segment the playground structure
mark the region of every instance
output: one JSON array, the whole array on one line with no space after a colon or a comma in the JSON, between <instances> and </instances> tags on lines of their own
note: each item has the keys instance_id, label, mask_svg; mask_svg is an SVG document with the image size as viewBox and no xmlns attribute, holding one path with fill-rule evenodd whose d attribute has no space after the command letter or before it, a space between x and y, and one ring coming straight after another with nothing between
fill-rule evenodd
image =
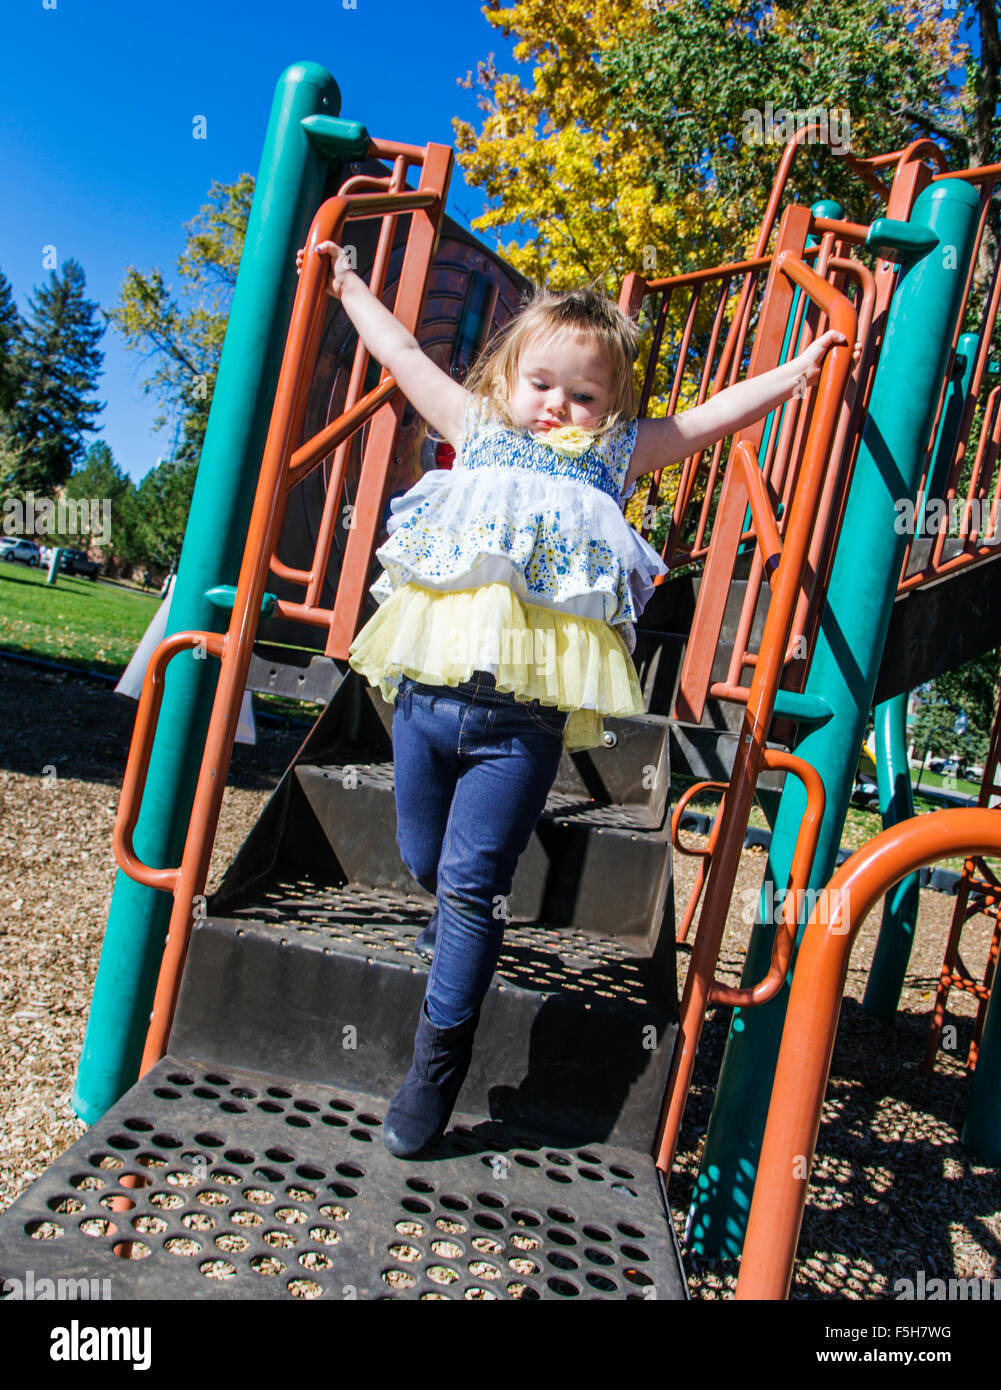
<instances>
[{"instance_id":1,"label":"playground structure","mask_svg":"<svg viewBox=\"0 0 1001 1390\"><path fill-rule=\"evenodd\" d=\"M736 1011L689 1224L694 1249L743 1255L738 1297L786 1297L808 1180L791 1158L812 1159L851 944L867 911L887 899L866 1007L893 1016L914 928L916 870L949 854L1001 855L1001 815L985 804L996 773L996 736L979 808L917 817L894 781L908 689L1001 642L1001 545L983 525L961 540L894 529L898 500L962 498L999 517L998 389L984 402L974 457L968 443L986 377L1001 281L995 252L977 332L962 332L998 166L950 173L932 141L851 164L887 205L871 226L847 221L836 204L781 205L802 132L785 152L751 258L658 281L627 275L619 303L652 327L640 412L703 400L741 373L760 373L797 354L827 324L845 333L814 388L669 477L654 473L634 504L673 572L643 612L635 655L648 713L608 724L607 747L565 759L509 898L513 917L445 1157L403 1164L383 1152L377 1124L405 1069L424 980L412 944L433 902L404 873L393 838L391 712L345 663L361 622L388 500L434 462L393 380L375 366L323 286L324 262L309 253L294 285L295 247L350 239L370 283L440 364L461 376L491 332L516 310L521 280L444 216L452 151L380 141L336 116L337 88L323 70L303 64L285 73L276 94L169 623L147 671L114 838L120 866L75 1098L93 1129L0 1219L0 1269L112 1276L117 1297L189 1296L213 1278L222 1297L339 1296L345 1284L384 1297L685 1297L666 1191L705 1012L718 1003ZM203 894L240 703L247 686L325 701L326 707L209 904ZM750 808L756 794L774 826L765 886L786 889L782 921L757 924L739 990L714 978ZM886 830L833 874L866 716L875 702ZM991 1163L1001 1157L1001 1043L987 979L965 1139ZM723 794L691 897L674 924L672 857L690 799L708 788ZM673 947L694 929L692 953L679 1008ZM990 907L986 864L969 888ZM278 1229L251 1219L277 1202Z\"/></svg>"}]
</instances>

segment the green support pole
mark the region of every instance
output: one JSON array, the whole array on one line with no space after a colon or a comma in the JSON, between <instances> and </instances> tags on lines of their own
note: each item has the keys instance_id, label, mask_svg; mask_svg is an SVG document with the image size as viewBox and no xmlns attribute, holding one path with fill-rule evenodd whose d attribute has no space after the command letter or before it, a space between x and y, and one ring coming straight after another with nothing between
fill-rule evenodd
<instances>
[{"instance_id":1,"label":"green support pole","mask_svg":"<svg viewBox=\"0 0 1001 1390\"><path fill-rule=\"evenodd\" d=\"M331 75L319 65L299 62L286 69L276 87L249 220L172 600L167 635L185 629L222 631L225 621L206 593L216 586L235 583L239 571L296 287L295 254L325 193L333 128L358 147L340 157L360 157L368 143L358 124L330 120L339 113L340 93ZM73 1099L74 1110L89 1124L95 1121L136 1081L172 904L170 895L140 885L119 871L116 881ZM140 860L157 868L180 863L218 672L217 661L184 653L171 662L134 843ZM302 121L318 122L327 130L326 147Z\"/></svg>"},{"instance_id":2,"label":"green support pole","mask_svg":"<svg viewBox=\"0 0 1001 1390\"><path fill-rule=\"evenodd\" d=\"M822 774L827 800L810 887L821 889L833 872L894 599L906 536L895 531L896 501L915 498L939 380L944 372L977 225L978 193L962 180L941 180L920 193L908 225L880 219L871 227L867 245L885 256L897 245L902 277L889 307L883 347L806 690L827 700L834 714L830 720L801 734L795 751ZM740 1255L788 997L787 986L767 1006L734 1012L689 1220L689 1239L694 1251L721 1256ZM776 885L785 887L806 801L799 781L787 776L771 848L761 901L775 901ZM770 920L753 929L742 984L755 984L767 971L775 928Z\"/></svg>"},{"instance_id":3,"label":"green support pole","mask_svg":"<svg viewBox=\"0 0 1001 1390\"><path fill-rule=\"evenodd\" d=\"M902 880L886 895L881 926L862 1005L863 1012L889 1022L895 1017L913 943L919 904L919 873L913 873ZM876 762L883 829L914 817L914 802L907 751L906 728L908 696L906 692L878 705L875 712Z\"/></svg>"},{"instance_id":4,"label":"green support pole","mask_svg":"<svg viewBox=\"0 0 1001 1390\"><path fill-rule=\"evenodd\" d=\"M980 1163L996 1167L1001 1165L1001 1006L998 1001L1001 996L1001 989L994 987L990 998L972 1080L967 1110L961 1139Z\"/></svg>"},{"instance_id":5,"label":"green support pole","mask_svg":"<svg viewBox=\"0 0 1001 1390\"><path fill-rule=\"evenodd\" d=\"M913 943L920 898L920 876L913 873L896 885L885 898L882 921L862 1007L866 1014L890 1022L896 1014ZM914 800L906 748L906 723L907 695L903 695L876 707L877 772L883 828L890 827L914 816ZM923 535L928 500L943 497L949 468L955 455L966 394L972 381L978 342L977 334L964 333L958 339L952 375L946 391L923 503L915 515L915 535Z\"/></svg>"},{"instance_id":6,"label":"green support pole","mask_svg":"<svg viewBox=\"0 0 1001 1390\"><path fill-rule=\"evenodd\" d=\"M973 332L959 335L952 376L946 391L938 433L920 514L916 513L915 532L921 536L925 530L925 517L929 500L943 498L949 469L955 454L965 399L972 381L979 338Z\"/></svg>"}]
</instances>

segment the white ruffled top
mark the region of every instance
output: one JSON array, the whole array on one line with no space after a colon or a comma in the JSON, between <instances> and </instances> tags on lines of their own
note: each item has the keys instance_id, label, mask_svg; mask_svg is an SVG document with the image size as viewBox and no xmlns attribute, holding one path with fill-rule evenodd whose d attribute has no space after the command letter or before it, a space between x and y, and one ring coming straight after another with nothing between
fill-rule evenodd
<instances>
[{"instance_id":1,"label":"white ruffled top","mask_svg":"<svg viewBox=\"0 0 1001 1390\"><path fill-rule=\"evenodd\" d=\"M483 397L472 395L467 405L462 443L452 468L428 471L406 494L392 500L386 542L375 551L384 571L369 590L380 604L408 582L442 592L474 588L499 581L506 583L523 601L607 622L621 635L630 654L635 648L634 624L653 591L655 577L668 573L663 560L626 520L622 508L636 485L622 491L639 425L635 418L597 437L585 451L574 457L559 453L528 431L507 428Z\"/></svg>"}]
</instances>

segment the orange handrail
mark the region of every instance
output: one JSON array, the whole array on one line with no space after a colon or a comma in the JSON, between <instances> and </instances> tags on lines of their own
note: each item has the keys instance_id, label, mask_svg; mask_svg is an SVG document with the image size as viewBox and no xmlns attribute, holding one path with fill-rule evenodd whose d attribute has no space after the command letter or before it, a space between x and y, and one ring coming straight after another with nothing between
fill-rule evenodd
<instances>
[{"instance_id":1,"label":"orange handrail","mask_svg":"<svg viewBox=\"0 0 1001 1390\"><path fill-rule=\"evenodd\" d=\"M703 781L694 784L685 791L676 804L671 821L672 845L680 854L700 859L681 923L676 926L675 944L685 944L704 886L707 869L707 863L711 862L721 823L721 812L717 812L709 831L707 846L703 849L688 848L680 841L680 822L688 802L695 794L711 789L726 791L730 783Z\"/></svg>"},{"instance_id":2,"label":"orange handrail","mask_svg":"<svg viewBox=\"0 0 1001 1390\"><path fill-rule=\"evenodd\" d=\"M785 1299L788 1295L830 1067L850 953L868 911L902 878L942 858L957 854L1001 854L1001 810L977 808L944 810L914 818L882 832L845 862L828 884L825 905L834 905L825 925L819 922L816 909L805 929L797 957L750 1212L737 1287L737 1299Z\"/></svg>"},{"instance_id":3,"label":"orange handrail","mask_svg":"<svg viewBox=\"0 0 1001 1390\"><path fill-rule=\"evenodd\" d=\"M683 845L678 837L680 833L680 822L689 800L695 795L710 789L726 791L730 784L719 781L702 781L694 784L685 791L676 803L671 819L672 841L674 848L684 855L694 857L705 857L711 854L711 847L704 849L690 849Z\"/></svg>"},{"instance_id":4,"label":"orange handrail","mask_svg":"<svg viewBox=\"0 0 1001 1390\"><path fill-rule=\"evenodd\" d=\"M732 774L717 820L719 828L706 879L706 893L683 994L677 1043L665 1094L656 1161L663 1172L671 1169L706 1011L715 987L715 969L758 773L766 767L771 753L765 746L789 643L790 631L805 576L830 450L851 366L856 330L856 314L846 297L785 249L775 258L769 290L774 290L783 277L794 283L827 314L831 326L847 340L827 353L823 362L802 463L796 482L778 566L771 582L771 600L741 728ZM742 468L728 469L719 506L732 524L738 512L741 520L748 500ZM772 765L797 772L812 793L814 816L822 794L819 779L798 760L782 755L772 758ZM772 294L766 298L774 318L784 314L783 294ZM798 849L796 868L806 882L805 859L811 845ZM769 315L762 314L762 333L770 330ZM771 977L762 987L772 988Z\"/></svg>"},{"instance_id":5,"label":"orange handrail","mask_svg":"<svg viewBox=\"0 0 1001 1390\"><path fill-rule=\"evenodd\" d=\"M735 446L734 456L743 473L757 542L769 582L777 569L781 557L782 545L772 503L768 496L756 451L752 442L748 440L742 440Z\"/></svg>"},{"instance_id":6,"label":"orange handrail","mask_svg":"<svg viewBox=\"0 0 1001 1390\"><path fill-rule=\"evenodd\" d=\"M326 308L327 263L314 250L321 240L338 240L346 219L417 210L432 214L419 228L415 219L410 245L419 244L419 254L406 260L400 284L406 298L402 319L412 331L417 327L444 205L452 150L429 144L423 163L419 190L332 196L318 209L310 229L302 272L294 302L229 628L224 636L214 633L177 633L157 646L147 670L116 824L115 849L123 870L147 885L173 892L174 901L140 1072L141 1076L164 1055L191 929L193 900L204 888L268 573L283 522L291 463L301 478L338 439L344 438L399 392L389 377L323 432L324 448L316 454L316 440L296 448L305 415L306 387L316 361ZM180 867L154 870L140 862L130 842L139 813L162 692L164 667L181 649L202 644L222 661Z\"/></svg>"},{"instance_id":7,"label":"orange handrail","mask_svg":"<svg viewBox=\"0 0 1001 1390\"><path fill-rule=\"evenodd\" d=\"M969 855L964 860L944 959L940 975L922 1070L922 1075L931 1076L940 1042L950 988L957 987L973 994L979 1001L966 1064L972 1071L975 1067L1001 945L1001 883L982 857ZM963 927L970 918L982 914L995 919L982 985L978 984L963 964L959 951ZM993 727L978 794L978 805L986 809L1001 793L1001 704L995 712Z\"/></svg>"},{"instance_id":8,"label":"orange handrail","mask_svg":"<svg viewBox=\"0 0 1001 1390\"><path fill-rule=\"evenodd\" d=\"M769 970L755 986L736 988L714 979L710 987L709 1002L729 1007L754 1007L769 1002L779 991L786 979L797 933L800 898L808 883L819 840L826 800L822 777L813 767L798 756L776 749L765 748L762 755L762 766L769 770L783 770L799 777L806 791L807 804L790 866L789 883L783 903L783 921L775 936Z\"/></svg>"},{"instance_id":9,"label":"orange handrail","mask_svg":"<svg viewBox=\"0 0 1001 1390\"><path fill-rule=\"evenodd\" d=\"M165 687L165 670L170 660L183 650L202 648L221 659L225 646L225 636L212 632L183 631L161 641L154 650L147 666L137 712L113 834L113 848L118 863L131 878L151 888L175 891L180 870L173 868L152 868L139 859L134 849L132 838L139 817L152 748Z\"/></svg>"}]
</instances>

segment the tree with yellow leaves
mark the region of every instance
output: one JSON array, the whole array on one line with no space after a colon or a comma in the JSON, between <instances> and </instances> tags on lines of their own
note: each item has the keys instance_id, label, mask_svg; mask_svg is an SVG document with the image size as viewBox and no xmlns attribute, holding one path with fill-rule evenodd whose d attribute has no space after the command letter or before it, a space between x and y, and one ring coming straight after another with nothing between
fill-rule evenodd
<instances>
[{"instance_id":1,"label":"tree with yellow leaves","mask_svg":"<svg viewBox=\"0 0 1001 1390\"><path fill-rule=\"evenodd\" d=\"M853 151L867 154L898 147L934 128L960 130L963 106L951 69L970 58L957 36L959 21L933 0L858 0L834 7L824 0L758 4L729 0L565 0L555 8L546 0L486 1L485 17L506 36L519 35L514 58L532 66L531 81L497 70L492 56L479 65L477 79L484 122L478 134L468 122L454 121L459 163L469 183L481 187L494 204L473 226L514 230L497 249L522 272L557 289L600 279L613 294L629 268L665 275L741 257L755 240L782 146L748 141L746 111L844 109L849 113ZM821 195L837 197L864 217L873 195L834 150L811 146L800 151L788 197L809 203Z\"/></svg>"}]
</instances>

